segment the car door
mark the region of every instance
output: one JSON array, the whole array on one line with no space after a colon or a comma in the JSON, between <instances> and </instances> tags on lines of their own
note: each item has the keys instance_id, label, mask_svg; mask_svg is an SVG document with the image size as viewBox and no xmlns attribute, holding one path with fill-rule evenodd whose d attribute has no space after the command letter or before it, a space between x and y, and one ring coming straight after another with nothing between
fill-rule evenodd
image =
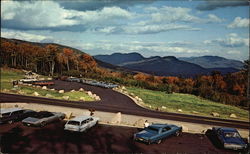
<instances>
[{"instance_id":1,"label":"car door","mask_svg":"<svg viewBox=\"0 0 250 154\"><path fill-rule=\"evenodd\" d=\"M82 132L88 129L88 124L89 126L88 120L83 120L85 121L82 121L80 128L81 132Z\"/></svg>"},{"instance_id":2,"label":"car door","mask_svg":"<svg viewBox=\"0 0 250 154\"><path fill-rule=\"evenodd\" d=\"M45 123L49 123L53 121L55 121L53 120L57 117L53 114L51 113L45 113L43 118L41 120L40 118L40 123L44 122Z\"/></svg>"},{"instance_id":3,"label":"car door","mask_svg":"<svg viewBox=\"0 0 250 154\"><path fill-rule=\"evenodd\" d=\"M171 127L167 127L169 126L162 128L162 137L165 138L171 135L172 130Z\"/></svg>"},{"instance_id":4,"label":"car door","mask_svg":"<svg viewBox=\"0 0 250 154\"><path fill-rule=\"evenodd\" d=\"M224 139L222 130L218 129L217 134L217 136L219 140L223 145L224 143Z\"/></svg>"},{"instance_id":5,"label":"car door","mask_svg":"<svg viewBox=\"0 0 250 154\"><path fill-rule=\"evenodd\" d=\"M95 124L95 122L93 118L89 118L88 121L89 119L89 128L93 127Z\"/></svg>"},{"instance_id":6,"label":"car door","mask_svg":"<svg viewBox=\"0 0 250 154\"><path fill-rule=\"evenodd\" d=\"M57 120L58 119L59 119L57 115L51 114L49 114L47 118L47 120L49 123Z\"/></svg>"},{"instance_id":7,"label":"car door","mask_svg":"<svg viewBox=\"0 0 250 154\"><path fill-rule=\"evenodd\" d=\"M18 120L21 120L25 118L24 110L20 110L17 112Z\"/></svg>"}]
</instances>

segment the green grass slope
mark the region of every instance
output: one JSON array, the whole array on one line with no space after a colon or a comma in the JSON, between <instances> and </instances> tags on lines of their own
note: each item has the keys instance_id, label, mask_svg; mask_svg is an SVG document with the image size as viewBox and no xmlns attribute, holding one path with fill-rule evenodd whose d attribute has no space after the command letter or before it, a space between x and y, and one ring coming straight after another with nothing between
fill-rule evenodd
<instances>
[{"instance_id":1,"label":"green grass slope","mask_svg":"<svg viewBox=\"0 0 250 154\"><path fill-rule=\"evenodd\" d=\"M232 113L236 114L237 118L235 119L240 120L248 121L249 119L249 112L246 110L241 109L237 107L214 102L207 100L201 98L193 95L187 94L174 93L172 94L167 94L163 92L157 91L148 90L139 88L132 87L128 87L127 90L130 93L132 93L141 98L145 104L145 107L149 108L151 106L152 109L158 108L161 110L169 112L178 112L178 109L181 109L183 111L180 113L191 114L192 114L204 116L211 116L211 112L216 112L220 114L220 118L229 119L233 119L229 117ZM162 108L162 106L166 106L166 109Z\"/></svg>"},{"instance_id":2,"label":"green grass slope","mask_svg":"<svg viewBox=\"0 0 250 154\"><path fill-rule=\"evenodd\" d=\"M50 95L49 99L50 98L59 99L64 99L61 97L65 96L69 96L69 100L75 101L79 101L80 97L84 97L84 100L87 101L94 101L94 99L92 98L84 92L76 91L72 92L58 93L58 91L54 91L47 89L49 90L43 90L45 89L29 86L19 85L18 88L13 88L12 81L22 79L24 76L24 72L21 71L16 69L5 68L1 68L1 92L9 93L20 94L29 96L33 96L34 91L39 93L39 97L46 97L46 95ZM43 78L45 77L46 78L44 75Z\"/></svg>"}]
</instances>

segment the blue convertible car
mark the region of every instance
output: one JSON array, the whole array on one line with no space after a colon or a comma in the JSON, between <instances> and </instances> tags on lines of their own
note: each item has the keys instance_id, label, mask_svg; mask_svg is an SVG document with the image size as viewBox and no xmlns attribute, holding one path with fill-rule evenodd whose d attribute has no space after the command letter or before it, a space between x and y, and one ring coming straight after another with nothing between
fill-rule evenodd
<instances>
[{"instance_id":1,"label":"blue convertible car","mask_svg":"<svg viewBox=\"0 0 250 154\"><path fill-rule=\"evenodd\" d=\"M217 127L213 127L212 129L215 134L218 138L224 148L228 149L232 149L236 150L245 149L247 148L247 145L241 137L237 130L233 128L227 128Z\"/></svg>"},{"instance_id":2,"label":"blue convertible car","mask_svg":"<svg viewBox=\"0 0 250 154\"><path fill-rule=\"evenodd\" d=\"M140 141L145 142L149 144L153 143L157 143L157 144L161 143L162 139L163 139L169 136L174 135L179 136L182 131L182 127L179 127L175 125L163 124L153 124L147 127L142 131L135 134L134 135L134 140L136 141Z\"/></svg>"}]
</instances>

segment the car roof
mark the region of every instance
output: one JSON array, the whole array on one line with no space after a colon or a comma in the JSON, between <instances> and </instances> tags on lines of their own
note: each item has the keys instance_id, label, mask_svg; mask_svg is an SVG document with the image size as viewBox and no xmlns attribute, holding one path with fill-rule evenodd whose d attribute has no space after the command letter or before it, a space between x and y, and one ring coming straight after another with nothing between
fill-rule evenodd
<instances>
[{"instance_id":1,"label":"car roof","mask_svg":"<svg viewBox=\"0 0 250 154\"><path fill-rule=\"evenodd\" d=\"M161 128L169 126L170 127L172 125L164 124L159 124L158 123L150 125L150 127L153 127L158 129Z\"/></svg>"},{"instance_id":2,"label":"car roof","mask_svg":"<svg viewBox=\"0 0 250 154\"><path fill-rule=\"evenodd\" d=\"M20 108L3 108L1 109L0 110L1 115L2 114L6 113L11 112L22 110L24 109Z\"/></svg>"},{"instance_id":3,"label":"car roof","mask_svg":"<svg viewBox=\"0 0 250 154\"><path fill-rule=\"evenodd\" d=\"M237 132L237 129L233 128L223 127L219 129L223 130L221 131L228 132Z\"/></svg>"},{"instance_id":4,"label":"car roof","mask_svg":"<svg viewBox=\"0 0 250 154\"><path fill-rule=\"evenodd\" d=\"M93 118L91 116L87 116L83 115L84 116L78 116L72 119L69 120L71 121L83 121L89 118Z\"/></svg>"}]
</instances>

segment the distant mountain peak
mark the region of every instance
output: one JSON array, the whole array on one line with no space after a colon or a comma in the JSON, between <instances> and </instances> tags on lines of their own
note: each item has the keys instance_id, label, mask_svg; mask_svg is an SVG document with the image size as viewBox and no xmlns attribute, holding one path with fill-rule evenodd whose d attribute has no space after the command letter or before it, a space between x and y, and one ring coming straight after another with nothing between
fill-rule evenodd
<instances>
[{"instance_id":1,"label":"distant mountain peak","mask_svg":"<svg viewBox=\"0 0 250 154\"><path fill-rule=\"evenodd\" d=\"M227 59L223 57L216 56L212 56L206 55L207 56L193 57L182 57L178 59L188 62L189 62L200 65L201 66L205 68L229 68L242 69L244 64L240 61L237 60Z\"/></svg>"},{"instance_id":2,"label":"distant mountain peak","mask_svg":"<svg viewBox=\"0 0 250 154\"><path fill-rule=\"evenodd\" d=\"M131 53L114 53L110 55L98 55L94 56L95 58L104 62L105 62L115 65L123 65L121 64L130 62L139 61L145 59L141 54L134 52Z\"/></svg>"},{"instance_id":3,"label":"distant mountain peak","mask_svg":"<svg viewBox=\"0 0 250 154\"><path fill-rule=\"evenodd\" d=\"M178 59L174 56L166 56L162 58L165 60L180 60Z\"/></svg>"}]
</instances>

